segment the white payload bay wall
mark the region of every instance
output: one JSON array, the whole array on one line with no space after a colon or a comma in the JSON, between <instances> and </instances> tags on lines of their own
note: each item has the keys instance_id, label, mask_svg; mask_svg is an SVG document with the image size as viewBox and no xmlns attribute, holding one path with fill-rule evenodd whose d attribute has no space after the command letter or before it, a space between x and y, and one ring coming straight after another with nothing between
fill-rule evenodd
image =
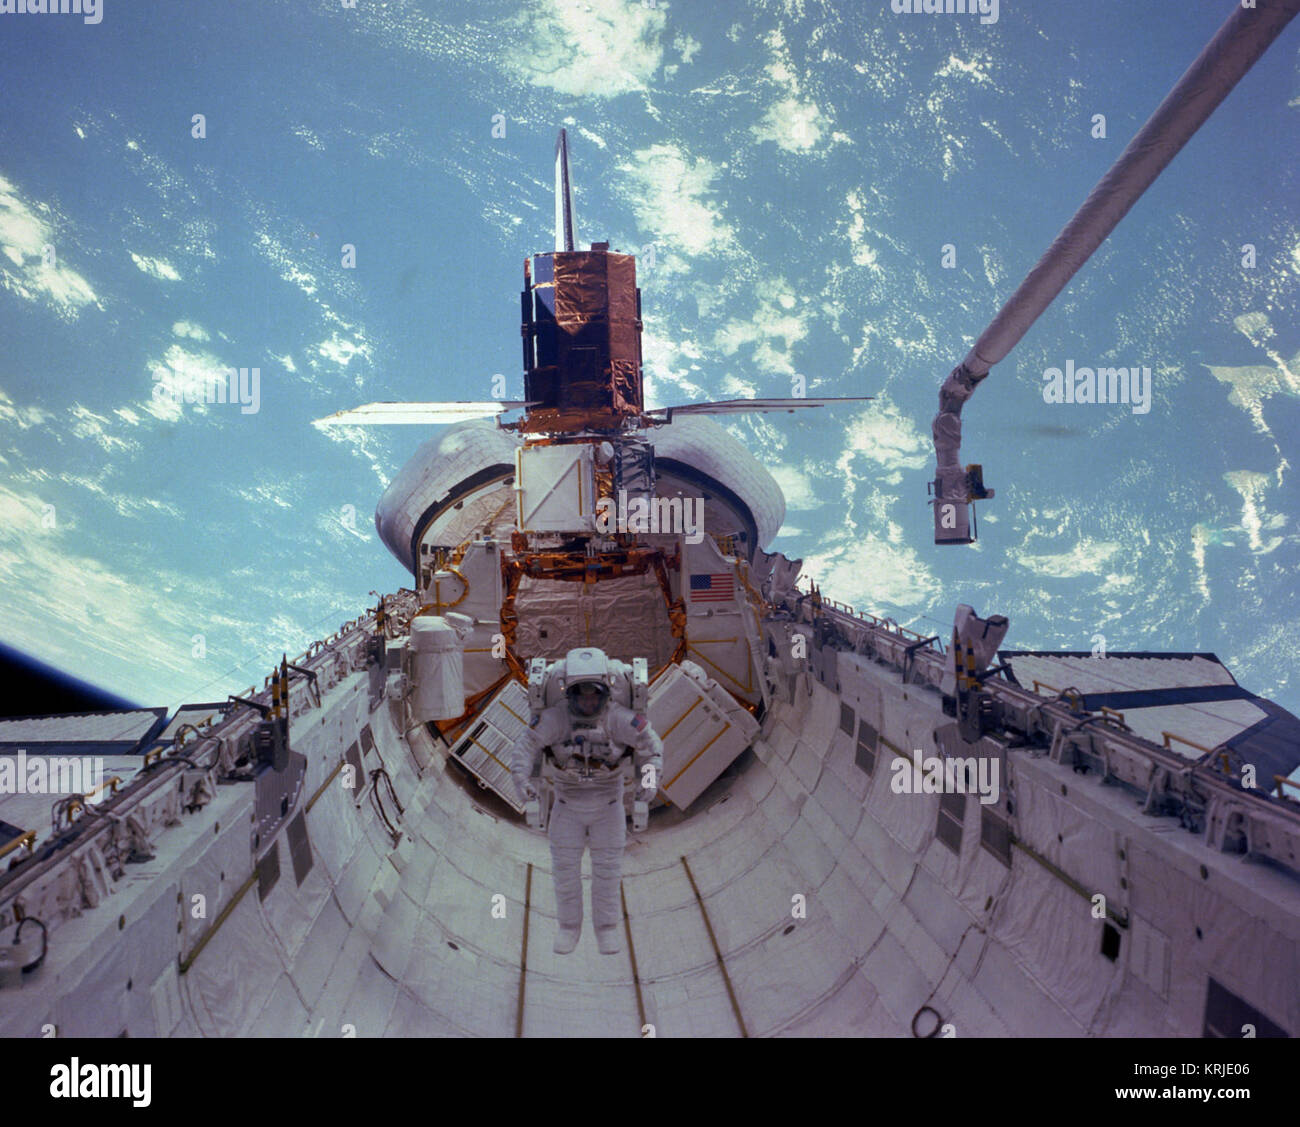
<instances>
[{"instance_id":1,"label":"white payload bay wall","mask_svg":"<svg viewBox=\"0 0 1300 1127\"><path fill-rule=\"evenodd\" d=\"M775 705L749 763L703 798L689 818L629 838L623 882L646 1012L638 1011L629 955L599 957L589 927L573 956L553 956L554 905L547 840L483 802L418 727L404 741L385 702L370 711L365 672L350 673L293 724L294 748L308 757L307 854L280 835L278 879L257 879L248 850L252 787L224 786L210 805L160 836L156 860L137 867L95 908L51 931L47 964L19 989L0 994L0 1035L37 1036L48 1022L62 1035L513 1035L606 1035L641 1036L644 1023L667 1036L749 1034L906 1036L943 1025L957 1036L1200 1035L1210 964L1221 982L1291 1032L1300 1028L1300 973L1292 881L1259 867L1243 885L1240 858L1215 854L1169 821L1136 814L1132 797L1019 750L1009 755L1017 831L1061 871L1105 892L1129 921L1114 962L1100 953L1102 927L1083 896L1018 847L1009 867L981 844L981 803L965 802L957 851L935 838L941 795L893 793L890 749L878 742L870 775L854 724L841 728L841 701L898 748L935 752L935 731L947 725L934 694L899 683L867 659L840 655L841 696L800 674L790 702ZM517 1009L526 899L531 903L523 1014ZM365 790L347 791L335 769L356 758ZM399 816L384 784L372 793L371 772L382 766L405 810ZM736 995L733 1008L704 921L706 913ZM193 895L206 895L206 920L192 918ZM178 954L194 959L180 974Z\"/></svg>"}]
</instances>

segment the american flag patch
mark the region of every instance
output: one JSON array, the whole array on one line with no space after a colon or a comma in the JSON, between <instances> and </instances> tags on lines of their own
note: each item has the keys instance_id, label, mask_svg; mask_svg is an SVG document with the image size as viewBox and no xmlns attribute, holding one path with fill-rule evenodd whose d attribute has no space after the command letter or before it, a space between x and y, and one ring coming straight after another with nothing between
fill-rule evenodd
<instances>
[{"instance_id":1,"label":"american flag patch","mask_svg":"<svg viewBox=\"0 0 1300 1127\"><path fill-rule=\"evenodd\" d=\"M692 574L689 578L691 602L712 601L731 601L734 597L734 579L729 573L720 574Z\"/></svg>"},{"instance_id":2,"label":"american flag patch","mask_svg":"<svg viewBox=\"0 0 1300 1127\"><path fill-rule=\"evenodd\" d=\"M636 714L632 721L632 725L636 731L641 731L646 727L647 719L644 714Z\"/></svg>"}]
</instances>

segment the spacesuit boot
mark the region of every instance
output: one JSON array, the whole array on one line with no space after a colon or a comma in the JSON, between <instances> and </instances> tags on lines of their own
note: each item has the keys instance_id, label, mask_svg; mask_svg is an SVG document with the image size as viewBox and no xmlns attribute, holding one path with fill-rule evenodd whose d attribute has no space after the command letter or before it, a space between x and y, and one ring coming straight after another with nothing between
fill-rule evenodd
<instances>
[{"instance_id":1,"label":"spacesuit boot","mask_svg":"<svg viewBox=\"0 0 1300 1127\"><path fill-rule=\"evenodd\" d=\"M577 947L581 933L581 926L573 927L568 927L561 925L558 930L553 946L554 953L561 955L569 954Z\"/></svg>"}]
</instances>

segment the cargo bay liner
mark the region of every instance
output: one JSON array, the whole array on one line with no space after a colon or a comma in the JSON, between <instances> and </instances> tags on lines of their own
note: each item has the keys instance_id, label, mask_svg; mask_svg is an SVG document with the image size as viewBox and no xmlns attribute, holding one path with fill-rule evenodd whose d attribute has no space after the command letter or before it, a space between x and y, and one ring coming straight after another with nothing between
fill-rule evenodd
<instances>
[{"instance_id":1,"label":"cargo bay liner","mask_svg":"<svg viewBox=\"0 0 1300 1127\"><path fill-rule=\"evenodd\" d=\"M639 299L632 256L577 246L564 134L557 151L556 250L526 263L522 313L526 400L492 404L373 404L326 421L426 421L493 413L427 440L386 490L375 515L381 537L414 581L236 698L160 709L0 722L0 756L103 758L107 777L92 795L3 794L0 807L0 1033L7 1036L474 1035L1291 1036L1300 1025L1300 721L1242 688L1212 654L1024 652L1003 648L1007 620L959 606L950 638L926 637L798 586L800 563L767 551L785 507L772 476L707 414L814 407L814 401L741 401L647 411L642 403ZM665 743L662 802L628 846L622 889L626 946L619 958L600 958L588 933L574 956L550 953L554 916L546 838L526 825L505 764L529 717L536 662L595 644L621 660L645 659L649 717ZM953 419L981 375L977 359L946 382L937 421L936 539L961 541L939 510L989 497L976 466L954 468ZM1228 90L1223 61L1242 43L1261 54L1298 6L1260 2L1262 12L1238 12L1183 79ZM596 503L616 496L654 506L664 521L600 527ZM703 499L704 537L671 529L675 502ZM994 324L1027 329L1029 298ZM996 792L969 793L975 774L1002 781Z\"/></svg>"}]
</instances>

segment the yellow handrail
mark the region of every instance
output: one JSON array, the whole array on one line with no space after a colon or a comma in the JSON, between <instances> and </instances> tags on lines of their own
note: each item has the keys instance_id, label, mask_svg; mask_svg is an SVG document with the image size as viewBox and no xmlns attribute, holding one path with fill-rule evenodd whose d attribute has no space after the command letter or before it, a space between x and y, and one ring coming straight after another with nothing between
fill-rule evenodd
<instances>
[{"instance_id":1,"label":"yellow handrail","mask_svg":"<svg viewBox=\"0 0 1300 1127\"><path fill-rule=\"evenodd\" d=\"M1287 798L1282 789L1284 785L1300 791L1300 783L1283 776L1275 775L1274 779L1277 789L1279 798Z\"/></svg>"},{"instance_id":2,"label":"yellow handrail","mask_svg":"<svg viewBox=\"0 0 1300 1127\"><path fill-rule=\"evenodd\" d=\"M1215 749L1209 748L1174 733L1162 731L1163 743L1166 750L1174 750L1170 745L1170 740L1176 740L1205 754L1213 755Z\"/></svg>"},{"instance_id":3,"label":"yellow handrail","mask_svg":"<svg viewBox=\"0 0 1300 1127\"><path fill-rule=\"evenodd\" d=\"M112 776L82 796L83 798L88 799L106 787L110 788L110 792L115 794L118 787L122 782L121 778L117 776Z\"/></svg>"},{"instance_id":4,"label":"yellow handrail","mask_svg":"<svg viewBox=\"0 0 1300 1127\"><path fill-rule=\"evenodd\" d=\"M1082 697L1076 692L1071 692L1063 690L1034 678L1033 683L1034 692L1038 694L1044 689L1048 690L1056 694L1058 698L1062 697L1082 707Z\"/></svg>"},{"instance_id":5,"label":"yellow handrail","mask_svg":"<svg viewBox=\"0 0 1300 1127\"><path fill-rule=\"evenodd\" d=\"M37 836L35 831L27 831L0 847L0 858L25 846L29 852L34 852L34 844Z\"/></svg>"},{"instance_id":6,"label":"yellow handrail","mask_svg":"<svg viewBox=\"0 0 1300 1127\"><path fill-rule=\"evenodd\" d=\"M118 787L123 782L119 776L113 776L87 792L71 795L64 806L63 813L68 825L72 824L74 815L85 809L87 800L91 799L94 795L108 787L111 793L115 794Z\"/></svg>"}]
</instances>

